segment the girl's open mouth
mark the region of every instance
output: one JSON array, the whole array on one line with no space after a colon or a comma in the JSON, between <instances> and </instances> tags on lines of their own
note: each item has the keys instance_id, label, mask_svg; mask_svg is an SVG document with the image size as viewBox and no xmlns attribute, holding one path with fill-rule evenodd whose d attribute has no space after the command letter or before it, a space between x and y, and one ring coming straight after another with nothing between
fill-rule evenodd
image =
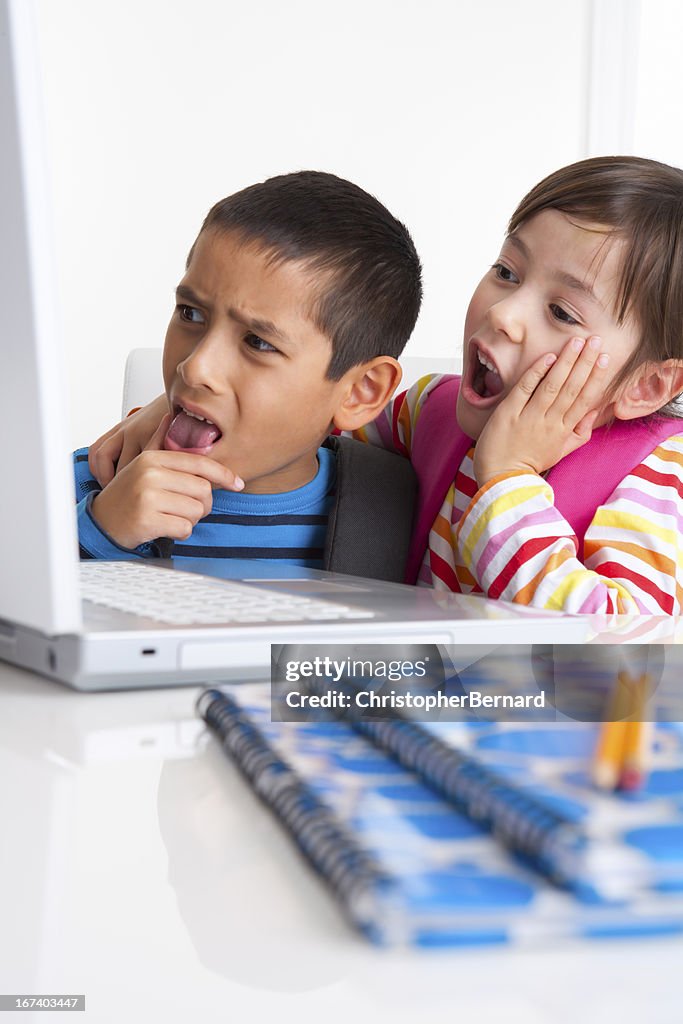
<instances>
[{"instance_id":1,"label":"girl's open mouth","mask_svg":"<svg viewBox=\"0 0 683 1024\"><path fill-rule=\"evenodd\" d=\"M475 342L471 342L466 378L464 383L465 396L470 404L484 408L494 404L500 397L504 390L504 383L496 366L490 358L479 347Z\"/></svg>"}]
</instances>

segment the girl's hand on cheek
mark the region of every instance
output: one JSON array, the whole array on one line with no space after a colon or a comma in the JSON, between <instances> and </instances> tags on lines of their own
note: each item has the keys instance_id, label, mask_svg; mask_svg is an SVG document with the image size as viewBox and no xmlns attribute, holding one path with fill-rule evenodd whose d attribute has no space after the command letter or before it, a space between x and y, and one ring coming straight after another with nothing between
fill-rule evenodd
<instances>
[{"instance_id":1,"label":"girl's hand on cheek","mask_svg":"<svg viewBox=\"0 0 683 1024\"><path fill-rule=\"evenodd\" d=\"M558 357L546 354L530 367L492 413L475 447L474 472L479 488L497 475L513 471L543 473L590 439L593 426L606 390L609 355L600 352L601 340L594 337L587 340L577 337L569 341Z\"/></svg>"}]
</instances>

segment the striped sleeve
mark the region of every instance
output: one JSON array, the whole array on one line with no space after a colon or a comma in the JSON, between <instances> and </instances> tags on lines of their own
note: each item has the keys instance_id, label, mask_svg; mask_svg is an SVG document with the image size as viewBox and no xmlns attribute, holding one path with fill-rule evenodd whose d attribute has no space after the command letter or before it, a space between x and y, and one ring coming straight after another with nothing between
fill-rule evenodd
<instances>
[{"instance_id":1,"label":"striped sleeve","mask_svg":"<svg viewBox=\"0 0 683 1024\"><path fill-rule=\"evenodd\" d=\"M394 397L375 420L363 427L350 433L353 438L410 457L412 436L426 398L444 377L440 374L424 375L407 390Z\"/></svg>"},{"instance_id":2,"label":"striped sleeve","mask_svg":"<svg viewBox=\"0 0 683 1024\"><path fill-rule=\"evenodd\" d=\"M161 553L155 542L146 543L133 550L126 549L117 544L99 525L92 514L92 504L101 488L88 469L88 448L83 448L73 452L74 479L76 496L76 512L80 560L98 559L105 560L136 560L142 558L159 557Z\"/></svg>"},{"instance_id":3,"label":"striped sleeve","mask_svg":"<svg viewBox=\"0 0 683 1024\"><path fill-rule=\"evenodd\" d=\"M465 564L486 595L528 605L574 613L628 613L679 614L681 607L683 572L683 434L664 441L620 483L608 501L598 509L584 539L584 562L578 556L578 542L570 526L555 507L552 488L536 474L512 473L495 477L475 494L457 526L455 541Z\"/></svg>"}]
</instances>

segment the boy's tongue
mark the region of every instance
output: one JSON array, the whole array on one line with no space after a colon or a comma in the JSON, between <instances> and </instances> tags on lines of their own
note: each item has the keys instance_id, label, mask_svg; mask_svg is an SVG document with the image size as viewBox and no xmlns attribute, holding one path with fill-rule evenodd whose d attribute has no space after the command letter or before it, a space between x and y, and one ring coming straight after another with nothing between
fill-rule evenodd
<instances>
[{"instance_id":1,"label":"boy's tongue","mask_svg":"<svg viewBox=\"0 0 683 1024\"><path fill-rule=\"evenodd\" d=\"M215 424L192 417L182 410L174 418L166 434L163 446L168 450L183 450L201 453L210 448L222 434Z\"/></svg>"}]
</instances>

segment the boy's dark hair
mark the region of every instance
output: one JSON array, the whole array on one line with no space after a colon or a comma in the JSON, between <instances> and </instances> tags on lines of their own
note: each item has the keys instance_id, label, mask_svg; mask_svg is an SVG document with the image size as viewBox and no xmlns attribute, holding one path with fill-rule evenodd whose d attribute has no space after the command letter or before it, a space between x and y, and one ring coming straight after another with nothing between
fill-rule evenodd
<instances>
[{"instance_id":1,"label":"boy's dark hair","mask_svg":"<svg viewBox=\"0 0 683 1024\"><path fill-rule=\"evenodd\" d=\"M399 356L412 332L419 312L422 294L420 261L408 231L378 200L351 182L325 172L302 171L274 177L246 188L218 202L208 213L200 231L234 232L246 242L255 242L275 261L299 261L323 278L309 313L317 328L332 340L332 356L325 376L338 381L349 368L381 355Z\"/></svg>"},{"instance_id":2,"label":"boy's dark hair","mask_svg":"<svg viewBox=\"0 0 683 1024\"><path fill-rule=\"evenodd\" d=\"M627 156L608 156L583 160L556 171L541 181L523 198L511 218L508 229L511 234L527 219L545 209L556 209L596 230L604 229L606 238L624 239L626 245L617 283L615 314L619 325L632 315L640 333L639 345L609 387L613 395L641 364L683 358L683 170L649 159ZM660 412L681 416L680 410L670 404Z\"/></svg>"}]
</instances>

